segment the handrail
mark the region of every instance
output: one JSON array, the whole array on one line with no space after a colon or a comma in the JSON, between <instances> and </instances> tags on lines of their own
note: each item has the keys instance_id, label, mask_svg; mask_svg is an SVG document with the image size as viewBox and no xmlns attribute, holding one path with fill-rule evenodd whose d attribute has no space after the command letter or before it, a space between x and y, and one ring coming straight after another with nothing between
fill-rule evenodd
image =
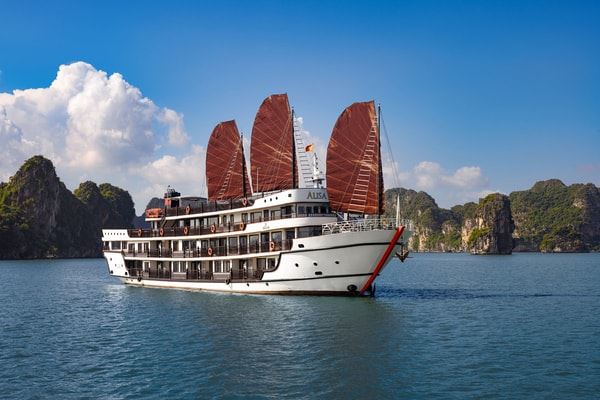
<instances>
[{"instance_id":1,"label":"handrail","mask_svg":"<svg viewBox=\"0 0 600 400\"><path fill-rule=\"evenodd\" d=\"M121 250L121 253L125 256L140 258L190 258L213 257L233 256L238 255L262 253L272 253L292 249L293 245L293 239L284 239L280 241L269 241L237 246L218 246L210 247L210 255L208 248L199 248L174 251L170 249L149 249L145 251L127 250Z\"/></svg>"},{"instance_id":2,"label":"handrail","mask_svg":"<svg viewBox=\"0 0 600 400\"><path fill-rule=\"evenodd\" d=\"M187 234L184 227L162 227L163 236L160 233L161 229L128 229L129 236L133 238L138 237L180 236L201 235L242 231L246 229L246 224L259 223L273 221L292 218L317 217L336 217L335 213L293 213L289 214L283 214L279 217L266 217L262 216L258 217L253 220L244 222L239 221L231 223L198 227L187 227Z\"/></svg>"},{"instance_id":3,"label":"handrail","mask_svg":"<svg viewBox=\"0 0 600 400\"><path fill-rule=\"evenodd\" d=\"M381 230L394 230L399 226L403 226L408 227L412 226L411 220L399 219L397 224L396 218L364 218L366 219L341 221L332 223L322 224L322 234L324 235L348 232L355 232Z\"/></svg>"}]
</instances>

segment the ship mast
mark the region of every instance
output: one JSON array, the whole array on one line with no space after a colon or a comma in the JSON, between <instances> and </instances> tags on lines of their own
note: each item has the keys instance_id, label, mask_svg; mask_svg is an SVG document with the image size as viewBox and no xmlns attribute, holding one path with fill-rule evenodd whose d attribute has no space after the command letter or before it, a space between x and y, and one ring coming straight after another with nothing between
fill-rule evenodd
<instances>
[{"instance_id":1,"label":"ship mast","mask_svg":"<svg viewBox=\"0 0 600 400\"><path fill-rule=\"evenodd\" d=\"M244 198L248 197L247 194L246 179L247 175L246 162L244 153L243 142L243 133L241 133L240 138L240 148L242 159L242 172L241 170L242 176L242 188L243 196Z\"/></svg>"},{"instance_id":2,"label":"ship mast","mask_svg":"<svg viewBox=\"0 0 600 400\"><path fill-rule=\"evenodd\" d=\"M381 106L382 105L378 104L377 113L377 130L378 152L378 168L377 185L378 207L378 215L381 216L382 214L382 208L383 203L382 194L382 186L383 180L382 173L381 150L381 137L380 133L381 113Z\"/></svg>"},{"instance_id":3,"label":"ship mast","mask_svg":"<svg viewBox=\"0 0 600 400\"><path fill-rule=\"evenodd\" d=\"M297 177L296 154L296 149L294 123L294 117L295 115L293 107L291 109L291 117L292 121L291 126L292 148L292 188L295 189L298 187Z\"/></svg>"}]
</instances>

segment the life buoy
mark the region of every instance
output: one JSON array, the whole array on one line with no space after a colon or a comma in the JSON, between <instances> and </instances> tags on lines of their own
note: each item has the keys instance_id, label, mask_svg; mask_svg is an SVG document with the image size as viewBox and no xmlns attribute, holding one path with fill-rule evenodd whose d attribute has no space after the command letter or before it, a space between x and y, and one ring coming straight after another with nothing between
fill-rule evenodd
<instances>
[{"instance_id":1,"label":"life buoy","mask_svg":"<svg viewBox=\"0 0 600 400\"><path fill-rule=\"evenodd\" d=\"M184 226L183 231L184 235L188 235L189 233L189 228L188 226Z\"/></svg>"},{"instance_id":2,"label":"life buoy","mask_svg":"<svg viewBox=\"0 0 600 400\"><path fill-rule=\"evenodd\" d=\"M137 236L140 237L142 236L142 230L140 227L137 231Z\"/></svg>"},{"instance_id":3,"label":"life buoy","mask_svg":"<svg viewBox=\"0 0 600 400\"><path fill-rule=\"evenodd\" d=\"M159 229L159 234L160 236L164 236L164 229L162 228Z\"/></svg>"},{"instance_id":4,"label":"life buoy","mask_svg":"<svg viewBox=\"0 0 600 400\"><path fill-rule=\"evenodd\" d=\"M274 241L270 241L269 243L269 247L270 251L274 251L275 247L275 245Z\"/></svg>"},{"instance_id":5,"label":"life buoy","mask_svg":"<svg viewBox=\"0 0 600 400\"><path fill-rule=\"evenodd\" d=\"M190 205L187 205L185 209L185 214L190 214L191 210L191 209Z\"/></svg>"},{"instance_id":6,"label":"life buoy","mask_svg":"<svg viewBox=\"0 0 600 400\"><path fill-rule=\"evenodd\" d=\"M244 222L240 222L239 227L240 230L244 230L245 228L245 224Z\"/></svg>"},{"instance_id":7,"label":"life buoy","mask_svg":"<svg viewBox=\"0 0 600 400\"><path fill-rule=\"evenodd\" d=\"M212 256L213 252L212 246L211 248L210 246L207 250L207 254L210 256Z\"/></svg>"},{"instance_id":8,"label":"life buoy","mask_svg":"<svg viewBox=\"0 0 600 400\"><path fill-rule=\"evenodd\" d=\"M248 200L247 198L243 198L242 200L242 204L243 206L247 206L248 204Z\"/></svg>"},{"instance_id":9,"label":"life buoy","mask_svg":"<svg viewBox=\"0 0 600 400\"><path fill-rule=\"evenodd\" d=\"M212 224L210 228L211 233L215 233L216 229L216 225L214 224Z\"/></svg>"}]
</instances>

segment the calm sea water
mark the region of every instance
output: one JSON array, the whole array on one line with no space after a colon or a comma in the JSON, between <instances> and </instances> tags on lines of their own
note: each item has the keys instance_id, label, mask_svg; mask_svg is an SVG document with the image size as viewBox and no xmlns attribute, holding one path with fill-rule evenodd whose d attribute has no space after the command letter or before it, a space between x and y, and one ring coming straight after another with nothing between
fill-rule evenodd
<instances>
[{"instance_id":1,"label":"calm sea water","mask_svg":"<svg viewBox=\"0 0 600 400\"><path fill-rule=\"evenodd\" d=\"M473 398L600 398L600 254L562 255L520 254L502 257L455 254L417 254L404 264L394 261L379 279L376 299L246 296L128 287L109 277L103 260L73 260L0 262L0 398L92 398L115 399L140 398Z\"/></svg>"}]
</instances>

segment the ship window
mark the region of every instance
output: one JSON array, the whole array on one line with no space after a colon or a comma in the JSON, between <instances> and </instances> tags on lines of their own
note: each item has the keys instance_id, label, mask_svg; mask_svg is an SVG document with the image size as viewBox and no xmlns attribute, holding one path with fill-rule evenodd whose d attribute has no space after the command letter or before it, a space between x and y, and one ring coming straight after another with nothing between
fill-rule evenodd
<instances>
[{"instance_id":1,"label":"ship window","mask_svg":"<svg viewBox=\"0 0 600 400\"><path fill-rule=\"evenodd\" d=\"M224 260L222 266L222 272L229 273L231 270L231 261L229 260Z\"/></svg>"},{"instance_id":2,"label":"ship window","mask_svg":"<svg viewBox=\"0 0 600 400\"><path fill-rule=\"evenodd\" d=\"M228 240L228 245L230 254L237 254L238 241L237 237L230 237Z\"/></svg>"},{"instance_id":3,"label":"ship window","mask_svg":"<svg viewBox=\"0 0 600 400\"><path fill-rule=\"evenodd\" d=\"M302 227L298 228L298 236L299 238L306 237L317 236L321 235L321 226L310 226L308 227Z\"/></svg>"},{"instance_id":4,"label":"ship window","mask_svg":"<svg viewBox=\"0 0 600 400\"><path fill-rule=\"evenodd\" d=\"M246 213L242 213L242 221L245 223L249 222L248 221L248 214Z\"/></svg>"},{"instance_id":5,"label":"ship window","mask_svg":"<svg viewBox=\"0 0 600 400\"><path fill-rule=\"evenodd\" d=\"M270 270L275 268L276 266L276 259L274 258L268 258L267 261L268 265L268 269Z\"/></svg>"},{"instance_id":6,"label":"ship window","mask_svg":"<svg viewBox=\"0 0 600 400\"><path fill-rule=\"evenodd\" d=\"M261 251L265 252L268 251L269 251L269 233L261 233Z\"/></svg>"},{"instance_id":7,"label":"ship window","mask_svg":"<svg viewBox=\"0 0 600 400\"><path fill-rule=\"evenodd\" d=\"M260 270L265 270L266 268L266 258L258 258L257 261L257 269Z\"/></svg>"},{"instance_id":8,"label":"ship window","mask_svg":"<svg viewBox=\"0 0 600 400\"><path fill-rule=\"evenodd\" d=\"M279 210L274 210L272 211L271 212L271 220L276 220L281 219L281 211Z\"/></svg>"},{"instance_id":9,"label":"ship window","mask_svg":"<svg viewBox=\"0 0 600 400\"><path fill-rule=\"evenodd\" d=\"M172 272L185 272L185 262L175 261L173 262L172 263Z\"/></svg>"},{"instance_id":10,"label":"ship window","mask_svg":"<svg viewBox=\"0 0 600 400\"><path fill-rule=\"evenodd\" d=\"M322 273L321 271L315 271L315 275L319 276L323 274Z\"/></svg>"},{"instance_id":11,"label":"ship window","mask_svg":"<svg viewBox=\"0 0 600 400\"><path fill-rule=\"evenodd\" d=\"M264 210L263 213L263 217L265 221L268 221L269 219L269 210Z\"/></svg>"},{"instance_id":12,"label":"ship window","mask_svg":"<svg viewBox=\"0 0 600 400\"><path fill-rule=\"evenodd\" d=\"M275 244L277 246L281 246L282 240L282 233L281 231L271 232L271 239Z\"/></svg>"},{"instance_id":13,"label":"ship window","mask_svg":"<svg viewBox=\"0 0 600 400\"><path fill-rule=\"evenodd\" d=\"M298 214L305 214L306 210L305 212L305 207L303 206L298 206Z\"/></svg>"},{"instance_id":14,"label":"ship window","mask_svg":"<svg viewBox=\"0 0 600 400\"><path fill-rule=\"evenodd\" d=\"M248 241L247 236L240 236L239 238L240 254L245 254L247 251L248 245Z\"/></svg>"},{"instance_id":15,"label":"ship window","mask_svg":"<svg viewBox=\"0 0 600 400\"><path fill-rule=\"evenodd\" d=\"M222 263L220 260L217 260L213 261L213 272L218 273L223 272L222 269Z\"/></svg>"},{"instance_id":16,"label":"ship window","mask_svg":"<svg viewBox=\"0 0 600 400\"><path fill-rule=\"evenodd\" d=\"M111 241L111 249L114 250L120 250L121 248L121 242L117 241L113 241L112 243Z\"/></svg>"},{"instance_id":17,"label":"ship window","mask_svg":"<svg viewBox=\"0 0 600 400\"><path fill-rule=\"evenodd\" d=\"M249 238L250 252L258 252L259 248L258 246L259 240L259 236L257 235L250 235Z\"/></svg>"},{"instance_id":18,"label":"ship window","mask_svg":"<svg viewBox=\"0 0 600 400\"><path fill-rule=\"evenodd\" d=\"M261 212L254 212L250 214L251 222L261 222Z\"/></svg>"}]
</instances>

